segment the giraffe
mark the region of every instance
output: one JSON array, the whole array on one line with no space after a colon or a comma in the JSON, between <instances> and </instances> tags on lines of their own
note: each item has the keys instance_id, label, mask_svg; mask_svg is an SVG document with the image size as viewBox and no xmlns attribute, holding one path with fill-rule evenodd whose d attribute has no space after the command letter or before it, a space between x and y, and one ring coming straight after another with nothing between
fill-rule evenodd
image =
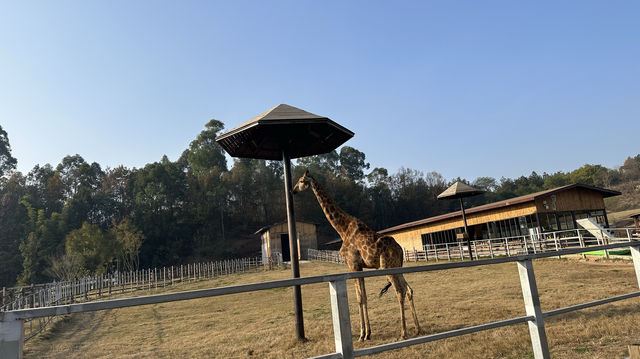
<instances>
[{"instance_id":1,"label":"giraffe","mask_svg":"<svg viewBox=\"0 0 640 359\"><path fill-rule=\"evenodd\" d=\"M365 268L382 269L403 266L403 252L401 246L390 236L383 236L372 230L360 220L346 213L337 205L324 188L311 176L307 170L297 182L292 190L294 194L311 188L328 220L341 237L343 241L340 251L351 271L361 271ZM394 287L400 307L401 338L406 339L406 326L404 306L405 298L408 299L414 322L416 335L420 332L420 328L413 301L413 291L401 274L387 276L389 282L381 292L380 296L385 293L390 286ZM361 328L359 341L370 340L371 334L364 278L357 278L355 282L356 297L358 302Z\"/></svg>"}]
</instances>

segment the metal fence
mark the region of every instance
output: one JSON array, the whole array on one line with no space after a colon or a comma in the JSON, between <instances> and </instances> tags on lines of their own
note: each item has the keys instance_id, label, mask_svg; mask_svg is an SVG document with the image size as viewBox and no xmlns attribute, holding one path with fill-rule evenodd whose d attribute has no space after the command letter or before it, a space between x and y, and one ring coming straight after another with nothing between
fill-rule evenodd
<instances>
[{"instance_id":1,"label":"metal fence","mask_svg":"<svg viewBox=\"0 0 640 359\"><path fill-rule=\"evenodd\" d=\"M546 233L490 239L477 240L471 241L472 252L475 259L484 258L493 258L501 256L512 256L542 252L557 251L568 248L586 248L613 243L627 242L638 239L637 229L629 228L611 228L597 231L583 229L564 230ZM469 252L466 243L456 242L457 243L428 244L423 246L423 250L405 250L405 261L421 261L460 260L469 258ZM607 250L602 253L607 259L611 253Z\"/></svg>"},{"instance_id":2,"label":"metal fence","mask_svg":"<svg viewBox=\"0 0 640 359\"><path fill-rule=\"evenodd\" d=\"M471 261L463 261L369 271L334 274L217 288L187 291L182 292L75 304L58 305L49 307L22 309L0 313L0 358L22 358L24 320L65 314L103 310L241 293L277 288L328 282L331 302L335 348L335 352L315 358L350 358L378 353L409 346L520 323L528 323L534 358L549 358L549 352L544 325L544 318L573 311L640 296L640 291L557 309L542 313L532 262L535 259L563 255L578 254L584 252L585 248L569 248L556 251L534 253L509 257L507 256ZM360 349L354 349L350 321L346 282L351 279L398 274L414 273L498 264L516 261L520 279L526 316L513 318L409 339ZM640 241L629 241L590 247L589 250L604 251L619 248L630 248L636 275L636 283L640 288Z\"/></svg>"},{"instance_id":3,"label":"metal fence","mask_svg":"<svg viewBox=\"0 0 640 359\"><path fill-rule=\"evenodd\" d=\"M117 272L80 278L75 280L6 288L2 288L0 303L0 312L59 305L100 300L113 295L119 295L145 290L150 292L170 286L255 270L262 268L270 269L283 266L282 256L277 253L266 261L259 257L244 258L186 264L182 265L123 272ZM53 317L26 319L24 337L25 341L30 339L44 330L53 321Z\"/></svg>"},{"instance_id":4,"label":"metal fence","mask_svg":"<svg viewBox=\"0 0 640 359\"><path fill-rule=\"evenodd\" d=\"M595 233L591 230L583 229L565 230L546 233L478 240L471 240L472 252L475 259L486 258L493 258L503 256L513 256L543 252L556 251L568 248L584 248L613 243L628 242L633 240L640 239L636 228L610 228L605 230L599 230ZM416 250L404 249L404 255L405 261L433 261L438 262L444 260L460 260L469 259L469 252L466 242L454 242L452 243L430 244L424 245L422 249ZM308 249L308 259L339 263L345 263L340 251ZM602 254L606 257L610 257L610 253L607 249Z\"/></svg>"}]
</instances>

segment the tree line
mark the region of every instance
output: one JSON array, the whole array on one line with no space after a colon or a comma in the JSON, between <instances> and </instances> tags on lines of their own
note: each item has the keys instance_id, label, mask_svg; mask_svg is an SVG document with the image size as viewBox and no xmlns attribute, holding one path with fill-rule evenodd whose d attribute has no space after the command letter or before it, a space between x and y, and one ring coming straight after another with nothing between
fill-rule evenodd
<instances>
[{"instance_id":1,"label":"tree line","mask_svg":"<svg viewBox=\"0 0 640 359\"><path fill-rule=\"evenodd\" d=\"M12 155L8 134L0 127L0 287L72 278L84 274L176 264L191 260L226 258L259 253L260 244L254 233L261 227L285 220L283 172L281 162L236 158L229 169L224 152L214 139L225 128L222 122L212 119L175 162L165 157L142 168L103 168L100 164L87 162L79 154L66 156L55 167L49 164L37 165L27 174L16 171L17 161ZM473 206L573 183L609 187L640 180L640 155L628 158L619 169L609 169L599 165L586 165L569 173L538 174L534 172L516 179L483 177L470 181L458 178L448 181L440 173L401 168L391 175L386 168L371 168L364 153L352 147L344 146L338 151L296 160L293 167L294 181L306 168L325 186L344 210L362 220L376 230L456 210L456 201L437 201L436 196L454 182L460 180L487 191L484 195L467 199L467 206ZM317 223L321 238L338 237L326 220L310 190L295 197L295 210L297 219Z\"/></svg>"}]
</instances>

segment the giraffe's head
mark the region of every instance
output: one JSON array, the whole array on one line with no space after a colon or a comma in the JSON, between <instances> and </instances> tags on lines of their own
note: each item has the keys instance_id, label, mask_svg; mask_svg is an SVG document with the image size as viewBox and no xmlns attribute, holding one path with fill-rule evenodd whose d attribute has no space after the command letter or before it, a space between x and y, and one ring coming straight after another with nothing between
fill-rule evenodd
<instances>
[{"instance_id":1,"label":"giraffe's head","mask_svg":"<svg viewBox=\"0 0 640 359\"><path fill-rule=\"evenodd\" d=\"M308 170L307 169L304 173L292 188L292 193L295 194L299 192L303 191L307 189L311 186L311 177Z\"/></svg>"}]
</instances>

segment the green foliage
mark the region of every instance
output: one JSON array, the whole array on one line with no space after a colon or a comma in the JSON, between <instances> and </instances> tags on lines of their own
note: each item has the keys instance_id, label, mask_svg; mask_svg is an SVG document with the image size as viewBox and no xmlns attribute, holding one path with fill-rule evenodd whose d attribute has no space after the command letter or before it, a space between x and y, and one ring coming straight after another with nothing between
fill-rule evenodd
<instances>
[{"instance_id":1,"label":"green foliage","mask_svg":"<svg viewBox=\"0 0 640 359\"><path fill-rule=\"evenodd\" d=\"M227 166L224 151L221 147L215 140L216 136L225 128L222 122L212 119L205 125L206 129L200 133L196 139L190 143L189 148L183 153L182 158L185 159L192 171L198 174L205 173L212 169L216 168L220 171L227 171Z\"/></svg>"},{"instance_id":2,"label":"green foliage","mask_svg":"<svg viewBox=\"0 0 640 359\"><path fill-rule=\"evenodd\" d=\"M6 176L10 171L14 170L17 164L17 160L11 155L11 149L7 133L0 124L0 177Z\"/></svg>"},{"instance_id":3,"label":"green foliage","mask_svg":"<svg viewBox=\"0 0 640 359\"><path fill-rule=\"evenodd\" d=\"M91 273L105 273L108 265L115 259L118 253L117 243L114 237L111 233L105 233L96 225L84 222L80 228L72 231L66 235L65 247L67 256L75 257L79 259L82 267Z\"/></svg>"},{"instance_id":4,"label":"green foliage","mask_svg":"<svg viewBox=\"0 0 640 359\"><path fill-rule=\"evenodd\" d=\"M7 134L0 126L0 271L0 285L11 286L17 279L24 284L74 276L84 271L101 272L115 267L126 270L142 267L177 264L187 260L219 258L259 254L259 242L253 233L260 227L286 220L282 162L234 158L233 166L228 169L224 151L214 140L224 128L222 121L210 120L177 161L172 162L167 157L138 169L119 167L103 170L99 164L87 162L78 154L64 157L57 166L37 165L25 176L13 171L16 161L11 157ZM344 146L338 151L296 159L292 168L294 181L307 169L328 191L345 211L359 218L376 230L456 210L458 201L440 201L435 198L451 184L438 173L402 168L393 174L384 168L371 168L364 153L350 146ZM465 206L474 206L578 182L598 186L616 186L627 194L638 192L640 180L640 155L628 157L619 170L587 164L573 171L524 175L514 179L481 177L472 182L457 178L487 192L482 195L465 199ZM310 190L295 196L295 211L298 219L316 223L323 238L337 237ZM636 205L637 201L618 200L614 204L617 210Z\"/></svg>"},{"instance_id":5,"label":"green foliage","mask_svg":"<svg viewBox=\"0 0 640 359\"><path fill-rule=\"evenodd\" d=\"M142 244L145 238L144 234L127 218L126 218L111 229L111 235L115 240L114 249L119 263L121 263L123 270L131 271L138 270L139 262L139 252Z\"/></svg>"}]
</instances>

